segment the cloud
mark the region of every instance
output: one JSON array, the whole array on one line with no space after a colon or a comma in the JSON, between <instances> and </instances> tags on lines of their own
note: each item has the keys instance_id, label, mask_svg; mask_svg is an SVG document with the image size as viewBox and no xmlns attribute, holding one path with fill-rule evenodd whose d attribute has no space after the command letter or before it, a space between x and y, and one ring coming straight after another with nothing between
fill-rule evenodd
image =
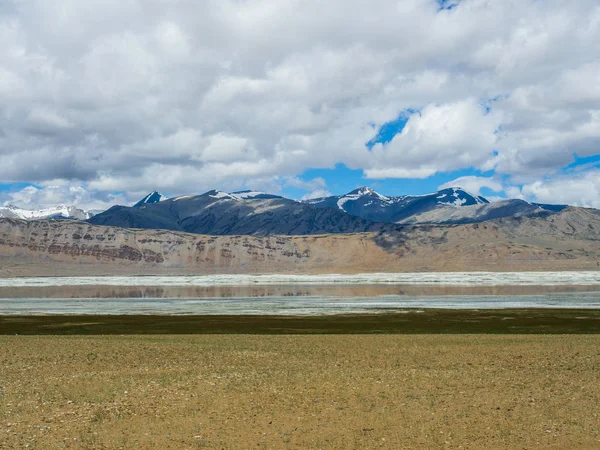
<instances>
[{"instance_id":1,"label":"cloud","mask_svg":"<svg viewBox=\"0 0 600 450\"><path fill-rule=\"evenodd\" d=\"M305 195L300 199L304 201L318 198L322 198L331 196L332 194L330 191L326 190L316 190Z\"/></svg>"},{"instance_id":2,"label":"cloud","mask_svg":"<svg viewBox=\"0 0 600 450\"><path fill-rule=\"evenodd\" d=\"M332 168L341 163L372 178L419 178L470 167L496 171L518 184L550 179L577 156L595 155L600 147L599 68L600 6L596 0L565 2L463 0L444 10L436 0L367 0L316 2L236 1L179 2L116 0L69 1L7 0L0 7L0 181L42 184L58 178L89 190L100 199L113 192L142 193L157 188L175 195L219 187L226 189L265 186L277 189L309 168ZM365 144L377 136L380 128L407 110L415 110L403 131L388 143L368 150Z\"/></svg>"},{"instance_id":3,"label":"cloud","mask_svg":"<svg viewBox=\"0 0 600 450\"><path fill-rule=\"evenodd\" d=\"M0 200L5 206L12 204L27 209L34 209L59 205L76 206L86 210L104 210L116 204L129 205L133 203L123 195L116 195L90 191L85 186L75 185L65 180L54 180L43 186L28 186L18 190L10 192L4 192L0 194Z\"/></svg>"},{"instance_id":4,"label":"cloud","mask_svg":"<svg viewBox=\"0 0 600 450\"><path fill-rule=\"evenodd\" d=\"M327 188L327 183L325 179L321 177L317 177L310 180L303 180L296 177L292 177L285 180L285 186L296 188L301 190L308 191L308 193L302 196L300 200L307 200L331 196L332 194Z\"/></svg>"},{"instance_id":5,"label":"cloud","mask_svg":"<svg viewBox=\"0 0 600 450\"><path fill-rule=\"evenodd\" d=\"M539 180L525 185L519 190L522 197L529 200L543 203L560 204L566 204L587 207L600 208L600 170L596 169L583 174L572 174L568 176L564 176L549 180Z\"/></svg>"},{"instance_id":6,"label":"cloud","mask_svg":"<svg viewBox=\"0 0 600 450\"><path fill-rule=\"evenodd\" d=\"M501 182L493 178L473 176L464 176L438 186L438 189L445 189L453 187L460 187L475 195L481 195L481 188L487 188L494 192L501 193L504 188Z\"/></svg>"},{"instance_id":7,"label":"cloud","mask_svg":"<svg viewBox=\"0 0 600 450\"><path fill-rule=\"evenodd\" d=\"M412 115L401 132L396 135L388 144L375 144L372 149L372 163L374 167L364 171L367 178L381 178L394 177L419 178L431 175L441 171L450 171L466 167L482 167L492 159L498 139L495 132L501 124L501 115L489 112L473 98L458 102L441 105L429 105L420 112Z\"/></svg>"}]
</instances>

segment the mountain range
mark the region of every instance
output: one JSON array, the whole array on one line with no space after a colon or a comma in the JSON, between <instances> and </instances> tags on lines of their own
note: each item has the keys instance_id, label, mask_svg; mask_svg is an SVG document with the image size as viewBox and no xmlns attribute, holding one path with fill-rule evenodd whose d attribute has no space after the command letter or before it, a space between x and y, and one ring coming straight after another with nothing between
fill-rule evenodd
<instances>
[{"instance_id":1,"label":"mountain range","mask_svg":"<svg viewBox=\"0 0 600 450\"><path fill-rule=\"evenodd\" d=\"M301 202L257 191L224 192L215 190L199 195L189 195L166 199L158 193L151 193L134 206L115 206L92 217L75 220L32 220L34 214L19 212L26 220L16 217L0 218L0 276L69 275L253 273L330 273L452 271L596 270L600 262L600 211L586 208L531 204L520 200L489 201L459 188L453 188L422 196L387 197L367 188L361 188L344 195ZM74 211L58 209L50 218L73 216Z\"/></svg>"},{"instance_id":2,"label":"mountain range","mask_svg":"<svg viewBox=\"0 0 600 450\"><path fill-rule=\"evenodd\" d=\"M491 202L482 196L474 195L459 187L450 188L423 195L385 196L367 187L361 187L343 195L298 201L258 191L240 191L229 193L217 190L213 190L200 195L187 195L169 198L155 191L150 193L132 206L116 205L103 212L88 212L72 206L61 206L40 210L28 210L11 206L0 208L0 217L29 220L52 219L68 219L85 220L92 224L128 228L157 229L217 235L299 235L360 232L390 230L409 224L431 224L444 225L477 223L499 218L547 216L562 211L567 205L548 205L536 204L516 199L510 199Z\"/></svg>"},{"instance_id":3,"label":"mountain range","mask_svg":"<svg viewBox=\"0 0 600 450\"><path fill-rule=\"evenodd\" d=\"M600 210L570 207L555 214L531 217L510 217L463 225L404 225L395 230L359 233L292 236L213 236L159 229L131 229L107 226L96 226L84 221L48 220L26 221L14 219L0 219L0 277L152 274L291 273L366 273L373 272L478 271L597 270L600 263Z\"/></svg>"},{"instance_id":4,"label":"mountain range","mask_svg":"<svg viewBox=\"0 0 600 450\"><path fill-rule=\"evenodd\" d=\"M446 189L430 194L414 196L385 196L363 186L344 195L297 201L274 195L256 191L242 191L230 193L215 190L199 195L187 195L168 199L154 191L132 207L116 206L89 219L90 224L145 229L161 229L213 235L298 235L359 232L389 230L408 224L457 224L476 223L498 218L549 215L562 210L564 206L546 206L515 199L490 202L483 197L474 195L458 187Z\"/></svg>"},{"instance_id":5,"label":"mountain range","mask_svg":"<svg viewBox=\"0 0 600 450\"><path fill-rule=\"evenodd\" d=\"M329 208L316 208L312 205L261 192L247 191L230 193L214 190L200 195L187 195L132 207L114 206L108 210L89 219L89 223L96 225L114 226L126 228L161 229L201 234L224 235L298 235L360 232L382 230L386 225L350 215L343 211Z\"/></svg>"},{"instance_id":6,"label":"mountain range","mask_svg":"<svg viewBox=\"0 0 600 450\"><path fill-rule=\"evenodd\" d=\"M552 208L516 199L503 200L492 203L483 197L472 194L459 187L444 189L430 194L411 196L402 196L390 197L382 195L367 187L362 187L344 195L313 199L308 201L312 206L319 208L337 208L349 214L376 222L380 222L404 224L428 223L435 224L455 224L474 223L502 217L513 217L558 212L567 206L557 205Z\"/></svg>"}]
</instances>

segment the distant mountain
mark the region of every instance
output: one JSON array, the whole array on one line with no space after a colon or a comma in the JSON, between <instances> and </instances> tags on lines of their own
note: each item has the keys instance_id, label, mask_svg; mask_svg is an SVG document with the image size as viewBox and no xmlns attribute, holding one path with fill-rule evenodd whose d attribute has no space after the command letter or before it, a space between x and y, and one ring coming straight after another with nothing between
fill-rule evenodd
<instances>
[{"instance_id":1,"label":"distant mountain","mask_svg":"<svg viewBox=\"0 0 600 450\"><path fill-rule=\"evenodd\" d=\"M0 218L8 218L28 220L57 219L67 219L86 220L90 218L94 215L92 212L85 211L74 206L59 205L55 207L31 210L20 208L13 205L9 205L5 207L0 207Z\"/></svg>"},{"instance_id":2,"label":"distant mountain","mask_svg":"<svg viewBox=\"0 0 600 450\"><path fill-rule=\"evenodd\" d=\"M36 210L27 210L14 206L0 207L0 218L8 218L29 220L50 219L67 219L88 220L91 224L116 226L128 228L161 229L218 235L246 234L251 235L346 233L387 229L395 225L420 224L458 224L475 223L499 218L533 216L556 214L568 206L529 203L522 200L504 200L491 203L483 197L471 194L458 186L423 195L385 196L367 187L361 187L344 195L319 198L300 202L260 191L246 190L229 193L217 190L213 190L201 195L186 195L170 199L156 191L150 193L132 206L114 206L106 211L87 211L71 206L60 205L55 207Z\"/></svg>"},{"instance_id":3,"label":"distant mountain","mask_svg":"<svg viewBox=\"0 0 600 450\"><path fill-rule=\"evenodd\" d=\"M259 191L246 190L234 192L229 195L237 199L274 199L283 198L283 197L271 194L269 194Z\"/></svg>"},{"instance_id":4,"label":"distant mountain","mask_svg":"<svg viewBox=\"0 0 600 450\"><path fill-rule=\"evenodd\" d=\"M316 208L310 205L281 197L254 191L246 191L231 193L214 190L200 195L187 195L173 198L159 202L142 204L136 207L116 206L91 218L88 222L95 225L104 225L131 228L175 230L201 234L224 235L299 235L360 232L382 230L386 226L349 215L339 209L327 208Z\"/></svg>"},{"instance_id":5,"label":"distant mountain","mask_svg":"<svg viewBox=\"0 0 600 450\"><path fill-rule=\"evenodd\" d=\"M151 274L182 275L236 273L240 274L341 273L500 271L510 272L531 271L597 270L600 259L600 210L570 207L558 213L546 216L502 218L481 223L458 225L406 225L392 231L311 236L205 236L176 231L127 229L115 227L97 227L81 221L28 221L0 218L0 263L0 276L62 276ZM171 202L175 204L187 201L182 199L177 202L171 200L133 210L156 208ZM272 206L274 200L265 200Z\"/></svg>"},{"instance_id":6,"label":"distant mountain","mask_svg":"<svg viewBox=\"0 0 600 450\"><path fill-rule=\"evenodd\" d=\"M337 208L349 214L377 222L400 223L406 221L412 217L448 206L459 207L490 204L488 200L480 196L474 195L460 188L450 188L429 194L413 196L402 196L390 197L382 195L367 187L362 187L345 195L314 199L305 202L317 208Z\"/></svg>"},{"instance_id":7,"label":"distant mountain","mask_svg":"<svg viewBox=\"0 0 600 450\"><path fill-rule=\"evenodd\" d=\"M300 235L330 233L348 233L389 229L395 225L420 224L441 224L446 225L475 223L499 218L549 215L564 210L563 206L533 204L517 199L499 201L491 203L483 197L472 194L458 187L445 189L426 195L385 196L367 187L362 187L344 195L321 198L300 202L258 191L241 191L230 193L214 190L201 195L187 195L165 200L159 193L153 192L132 207L116 206L89 219L91 224L148 229L163 229L213 235Z\"/></svg>"},{"instance_id":8,"label":"distant mountain","mask_svg":"<svg viewBox=\"0 0 600 450\"><path fill-rule=\"evenodd\" d=\"M569 207L569 205L554 204L550 204L532 203L532 205L538 206L548 211L559 212L563 211Z\"/></svg>"},{"instance_id":9,"label":"distant mountain","mask_svg":"<svg viewBox=\"0 0 600 450\"><path fill-rule=\"evenodd\" d=\"M156 203L166 200L169 198L165 196L156 191L150 193L143 198L135 204L132 206L137 207L147 204Z\"/></svg>"},{"instance_id":10,"label":"distant mountain","mask_svg":"<svg viewBox=\"0 0 600 450\"><path fill-rule=\"evenodd\" d=\"M400 221L400 223L407 224L461 224L476 223L495 219L511 217L515 218L519 217L541 215L549 215L556 212L527 202L522 200L514 199L509 199L496 202L456 207L457 206L444 205L419 213L415 214Z\"/></svg>"}]
</instances>

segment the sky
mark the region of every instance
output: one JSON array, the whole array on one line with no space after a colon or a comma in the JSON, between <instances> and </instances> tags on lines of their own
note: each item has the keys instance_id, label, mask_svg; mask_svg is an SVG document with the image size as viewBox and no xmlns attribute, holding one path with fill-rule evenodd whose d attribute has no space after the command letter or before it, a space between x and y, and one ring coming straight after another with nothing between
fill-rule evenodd
<instances>
[{"instance_id":1,"label":"sky","mask_svg":"<svg viewBox=\"0 0 600 450\"><path fill-rule=\"evenodd\" d=\"M35 208L64 203L91 209L132 203L155 189L169 196L224 190L258 189L298 199L345 193L359 186L369 186L387 195L420 194L455 185L493 199L509 197L548 203L561 203L600 208L600 4L597 0L328 0L86 0L3 0L0 4L0 203Z\"/></svg>"}]
</instances>

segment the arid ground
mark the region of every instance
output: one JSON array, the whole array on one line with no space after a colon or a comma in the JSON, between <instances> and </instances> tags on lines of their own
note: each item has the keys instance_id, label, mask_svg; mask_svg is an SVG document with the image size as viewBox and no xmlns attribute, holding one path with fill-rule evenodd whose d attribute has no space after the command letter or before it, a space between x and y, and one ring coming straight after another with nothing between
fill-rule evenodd
<instances>
[{"instance_id":1,"label":"arid ground","mask_svg":"<svg viewBox=\"0 0 600 450\"><path fill-rule=\"evenodd\" d=\"M192 449L199 448L390 448L519 448L600 449L600 335L438 335L280 335L0 336L0 448Z\"/></svg>"}]
</instances>

